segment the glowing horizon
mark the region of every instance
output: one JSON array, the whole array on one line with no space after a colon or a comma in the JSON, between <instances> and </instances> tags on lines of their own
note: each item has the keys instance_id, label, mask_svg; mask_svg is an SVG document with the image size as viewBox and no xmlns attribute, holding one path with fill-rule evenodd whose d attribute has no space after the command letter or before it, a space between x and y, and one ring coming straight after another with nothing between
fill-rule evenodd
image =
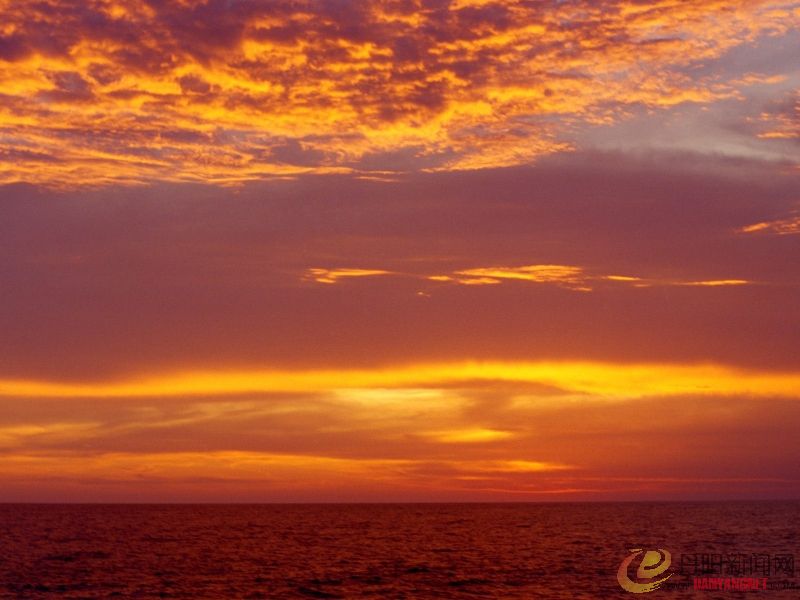
<instances>
[{"instance_id":1,"label":"glowing horizon","mask_svg":"<svg viewBox=\"0 0 800 600\"><path fill-rule=\"evenodd\" d=\"M711 364L690 365L658 364L616 364L574 361L529 363L513 362L473 362L413 365L396 368L279 371L235 370L181 372L119 381L76 384L38 381L0 380L0 397L76 398L158 397L286 392L323 392L341 389L394 389L449 386L460 383L485 381L539 384L562 392L629 398L670 394L696 394L800 397L800 373L746 370Z\"/></svg>"}]
</instances>

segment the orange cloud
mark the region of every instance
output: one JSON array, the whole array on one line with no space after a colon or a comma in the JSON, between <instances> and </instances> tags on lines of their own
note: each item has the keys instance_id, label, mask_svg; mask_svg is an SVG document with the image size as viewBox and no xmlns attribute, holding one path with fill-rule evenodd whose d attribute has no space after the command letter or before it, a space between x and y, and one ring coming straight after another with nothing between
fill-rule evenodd
<instances>
[{"instance_id":1,"label":"orange cloud","mask_svg":"<svg viewBox=\"0 0 800 600\"><path fill-rule=\"evenodd\" d=\"M513 432L489 429L477 428L468 429L450 430L426 432L424 435L440 442L449 443L478 443L506 439L514 436Z\"/></svg>"},{"instance_id":2,"label":"orange cloud","mask_svg":"<svg viewBox=\"0 0 800 600\"><path fill-rule=\"evenodd\" d=\"M559 265L549 265L532 265L517 267L497 267L469 269L455 272L459 275L463 275L470 278L474 277L492 280L501 280L505 279L520 280L542 283L557 283L571 286L582 282L585 276L582 268L573 266Z\"/></svg>"},{"instance_id":3,"label":"orange cloud","mask_svg":"<svg viewBox=\"0 0 800 600\"><path fill-rule=\"evenodd\" d=\"M759 233L768 233L780 235L791 235L800 233L800 216L794 216L788 218L771 221L767 221L756 223L740 228L737 232L746 234Z\"/></svg>"},{"instance_id":4,"label":"orange cloud","mask_svg":"<svg viewBox=\"0 0 800 600\"><path fill-rule=\"evenodd\" d=\"M469 488L469 480L516 487L520 478L541 478L553 473L568 472L572 467L563 464L529 460L432 460L347 458L301 454L231 451L212 452L104 453L89 456L78 453L65 453L57 457L44 452L7 454L0 469L0 477L10 489L32 484L47 487L62 484L66 480L85 488L102 488L108 485L123 489L134 486L140 494L155 491L163 497L175 489L190 498L199 495L211 496L222 491L230 497L239 497L243 490L255 491L256 497L304 493L311 499L347 491L368 496L382 487L393 493L426 490L435 494L453 487ZM537 487L540 494L554 485L544 480Z\"/></svg>"},{"instance_id":5,"label":"orange cloud","mask_svg":"<svg viewBox=\"0 0 800 600\"><path fill-rule=\"evenodd\" d=\"M746 285L750 283L749 281L740 279L726 279L722 280L714 280L690 281L677 283L676 285L691 286L709 287L732 286Z\"/></svg>"},{"instance_id":6,"label":"orange cloud","mask_svg":"<svg viewBox=\"0 0 800 600\"><path fill-rule=\"evenodd\" d=\"M454 271L452 274L442 274L422 276L390 272L385 270L361 269L328 269L316 268L308 270L306 277L321 283L336 283L338 279L345 277L369 277L379 275L396 275L408 277L421 277L429 281L458 284L472 286L495 285L508 281L522 281L543 284L552 284L576 291L589 292L593 283L603 281L639 287L668 286L703 287L716 287L750 285L752 281L744 279L715 279L703 280L651 279L633 276L613 275L593 275L582 267L568 265L542 264L538 265L481 267Z\"/></svg>"},{"instance_id":7,"label":"orange cloud","mask_svg":"<svg viewBox=\"0 0 800 600\"><path fill-rule=\"evenodd\" d=\"M1 478L6 495L33 488L42 498L76 488L103 498L110 488L142 498L258 498L323 499L340 498L345 489L361 500L384 492L387 499L414 493L426 498L503 498L509 495L557 495L598 499L607 495L629 498L642 494L689 494L700 485L717 493L757 489L775 492L797 489L795 445L790 444L798 413L798 374L782 374L697 365L641 365L575 363L557 365L498 365L460 370L459 380L442 383L440 366L437 387L359 387L296 395L232 395L100 397L96 401L30 398L0 416ZM548 378L564 381L571 390L557 391L523 382ZM337 375L341 384L356 384L353 372ZM714 461L707 460L709 446L714 448ZM311 376L310 389L320 382ZM773 457L765 466L763 455Z\"/></svg>"},{"instance_id":8,"label":"orange cloud","mask_svg":"<svg viewBox=\"0 0 800 600\"><path fill-rule=\"evenodd\" d=\"M224 395L263 392L327 392L339 389L354 389L420 387L433 387L474 380L526 382L546 385L569 392L626 398L673 394L747 394L755 396L796 396L800 387L800 376L793 373L764 373L711 365L606 364L599 362L487 362L462 362L364 370L316 370L294 371L264 370L177 373L138 379L104 383L77 383L13 380L0 380L0 396L25 397L95 398L156 397L207 395Z\"/></svg>"},{"instance_id":9,"label":"orange cloud","mask_svg":"<svg viewBox=\"0 0 800 600\"><path fill-rule=\"evenodd\" d=\"M754 84L752 78L693 75L690 65L720 58L730 49L765 35L779 36L795 28L799 19L793 3L780 1L679 3L610 1L531 4L523 1L458 2L446 10L380 0L342 5L306 1L162 3L104 0L88 3L49 0L32 4L1 0L0 5L0 120L0 183L23 181L57 187L84 185L133 184L154 180L231 184L272 177L291 177L307 173L382 173L406 169L457 170L518 165L575 147L574 132L578 126L610 123L625 118L635 105L658 109L735 97L740 87Z\"/></svg>"},{"instance_id":10,"label":"orange cloud","mask_svg":"<svg viewBox=\"0 0 800 600\"><path fill-rule=\"evenodd\" d=\"M331 269L313 268L308 270L307 277L317 282L331 284L336 283L340 278L367 277L390 274L390 271L371 269Z\"/></svg>"}]
</instances>

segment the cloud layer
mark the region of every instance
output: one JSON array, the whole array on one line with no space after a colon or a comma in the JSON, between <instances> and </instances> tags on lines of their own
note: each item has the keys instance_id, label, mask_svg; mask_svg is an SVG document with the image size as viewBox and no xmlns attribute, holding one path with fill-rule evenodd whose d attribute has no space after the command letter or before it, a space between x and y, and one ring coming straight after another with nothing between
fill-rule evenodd
<instances>
[{"instance_id":1,"label":"cloud layer","mask_svg":"<svg viewBox=\"0 0 800 600\"><path fill-rule=\"evenodd\" d=\"M751 101L752 89L767 90L793 78L796 67L779 64L777 73L727 71L723 60L738 47L791 37L800 20L797 1L630 2L626 0L550 2L507 1L379 0L367 2L253 1L180 1L50 0L23 4L6 0L0 3L0 117L0 182L28 181L53 187L142 183L153 180L212 182L223 184L308 173L346 172L383 177L398 171L474 169L527 164L540 155L581 147L582 131L623 121L641 112L669 111L686 104L710 105L727 99ZM796 138L796 110L769 104L776 98L760 99L766 121L749 135L765 144Z\"/></svg>"}]
</instances>

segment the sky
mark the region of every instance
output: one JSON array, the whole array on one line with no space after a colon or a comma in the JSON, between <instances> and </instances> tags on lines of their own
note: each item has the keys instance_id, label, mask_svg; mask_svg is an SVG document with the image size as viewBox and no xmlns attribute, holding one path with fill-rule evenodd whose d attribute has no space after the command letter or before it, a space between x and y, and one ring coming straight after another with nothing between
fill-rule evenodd
<instances>
[{"instance_id":1,"label":"sky","mask_svg":"<svg viewBox=\"0 0 800 600\"><path fill-rule=\"evenodd\" d=\"M35 0L0 0L0 502L259 502L588 501L799 498L800 482L800 2L749 0L364 0Z\"/></svg>"}]
</instances>

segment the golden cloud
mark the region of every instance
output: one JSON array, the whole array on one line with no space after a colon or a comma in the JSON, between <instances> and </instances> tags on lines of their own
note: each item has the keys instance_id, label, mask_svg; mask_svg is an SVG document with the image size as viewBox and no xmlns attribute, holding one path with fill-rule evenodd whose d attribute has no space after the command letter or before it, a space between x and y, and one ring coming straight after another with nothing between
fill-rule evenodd
<instances>
[{"instance_id":1,"label":"golden cloud","mask_svg":"<svg viewBox=\"0 0 800 600\"><path fill-rule=\"evenodd\" d=\"M320 283L336 284L340 278L353 277L370 277L378 275L392 275L425 279L429 281L473 286L496 285L508 281L519 281L555 285L576 291L587 292L593 291L592 285L598 282L607 282L641 288L659 286L698 287L716 287L750 285L753 281L735 278L721 279L694 280L646 278L623 275L596 275L579 266L551 264L537 264L537 265L481 267L459 270L448 274L420 275L406 274L377 269L343 268L334 269L314 268L307 271L304 277Z\"/></svg>"},{"instance_id":2,"label":"golden cloud","mask_svg":"<svg viewBox=\"0 0 800 600\"><path fill-rule=\"evenodd\" d=\"M230 3L93 0L85 3L50 0L30 4L0 0L0 183L24 181L57 187L82 185L135 184L153 180L230 184L271 177L291 177L306 173L381 173L406 169L443 170L473 169L524 164L543 154L567 150L574 146L571 132L579 125L610 123L625 117L635 105L659 110L687 102L704 103L734 96L750 80L694 75L689 66L719 58L730 49L764 35L781 36L800 22L795 2L716 0L702 3L605 1L531 3L520 0L453 3L449 9L427 8L419 3L375 0L344 5L285 0Z\"/></svg>"},{"instance_id":3,"label":"golden cloud","mask_svg":"<svg viewBox=\"0 0 800 600\"><path fill-rule=\"evenodd\" d=\"M540 384L568 392L610 397L633 398L657 395L685 394L750 395L758 397L782 395L796 398L800 386L800 375L793 373L758 372L713 365L621 364L579 361L569 362L506 362L489 361L425 364L393 368L289 371L275 370L219 371L175 373L123 381L100 383L77 383L16 380L0 380L0 396L19 397L88 398L161 397L204 395L224 395L261 392L330 392L339 389L434 387L468 381L508 381Z\"/></svg>"},{"instance_id":4,"label":"golden cloud","mask_svg":"<svg viewBox=\"0 0 800 600\"><path fill-rule=\"evenodd\" d=\"M320 283L335 284L340 278L367 277L390 274L390 271L374 269L334 269L312 268L307 271L306 277Z\"/></svg>"}]
</instances>

